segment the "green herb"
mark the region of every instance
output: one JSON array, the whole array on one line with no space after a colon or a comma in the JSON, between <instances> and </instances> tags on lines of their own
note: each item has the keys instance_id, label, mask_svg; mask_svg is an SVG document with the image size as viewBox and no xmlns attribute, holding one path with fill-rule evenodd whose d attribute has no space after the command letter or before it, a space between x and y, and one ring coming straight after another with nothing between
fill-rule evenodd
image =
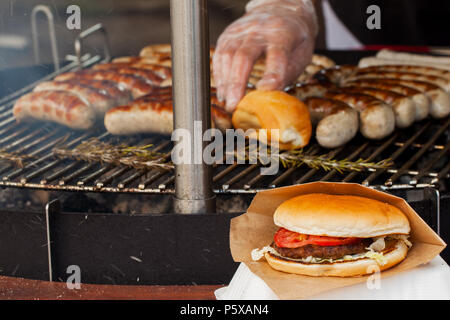
<instances>
[{"instance_id":1,"label":"green herb","mask_svg":"<svg viewBox=\"0 0 450 320\"><path fill-rule=\"evenodd\" d=\"M124 144L116 145L112 145L101 141L96 138L93 138L83 142L73 149L57 148L53 149L54 154L61 158L67 158L92 162L107 163L117 165L124 165L139 169L154 168L165 170L170 170L174 168L173 163L167 162L163 154L150 150L153 145L137 146L128 146Z\"/></svg>"}]
</instances>

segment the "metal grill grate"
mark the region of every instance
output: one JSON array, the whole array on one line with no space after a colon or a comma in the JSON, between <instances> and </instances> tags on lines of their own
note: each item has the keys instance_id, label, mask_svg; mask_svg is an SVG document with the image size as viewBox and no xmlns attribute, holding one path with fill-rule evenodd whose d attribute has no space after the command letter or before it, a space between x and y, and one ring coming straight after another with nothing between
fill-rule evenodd
<instances>
[{"instance_id":1,"label":"metal grill grate","mask_svg":"<svg viewBox=\"0 0 450 320\"><path fill-rule=\"evenodd\" d=\"M57 158L52 153L52 148L63 141L66 147L75 147L81 142L93 137L109 143L125 143L129 145L142 145L153 144L155 151L164 153L166 158L170 157L172 142L166 137L155 135L142 135L124 138L113 137L101 126L89 132L72 131L55 124L16 124L11 111L16 98L34 87L35 83L2 100L0 107L0 149L5 152L13 152L34 156L33 160L20 168L10 163L4 162L0 163L0 186L68 191L146 193L174 193L174 172L162 172L156 169L141 169ZM313 169L303 166L279 170L278 175L268 176L261 175L259 164L249 164L214 165L213 170L213 179L214 191L219 194L254 193L260 190L287 185L315 181L354 182L382 189L392 189L437 187L442 180L449 178L450 118L440 121L426 120L407 129L398 131L384 140L378 142L368 141L359 135L345 146L330 151L322 148L314 141L304 150L309 155L327 154L337 159L355 160L362 158L372 161L378 161L389 158L394 161L394 167L384 170L340 173L334 170L329 172ZM86 67L101 60L91 58L84 63ZM75 65L70 65L60 70L64 73ZM52 74L41 81L48 80L56 75Z\"/></svg>"}]
</instances>

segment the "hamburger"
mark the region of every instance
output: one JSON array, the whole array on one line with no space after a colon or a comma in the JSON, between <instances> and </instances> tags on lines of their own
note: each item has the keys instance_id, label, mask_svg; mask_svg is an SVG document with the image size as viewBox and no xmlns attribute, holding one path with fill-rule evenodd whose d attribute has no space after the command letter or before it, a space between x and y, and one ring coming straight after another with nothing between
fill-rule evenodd
<instances>
[{"instance_id":1,"label":"hamburger","mask_svg":"<svg viewBox=\"0 0 450 320\"><path fill-rule=\"evenodd\" d=\"M395 206L372 199L358 196L336 195L314 193L294 197L282 203L276 210L274 214L274 222L276 226L280 227L274 236L272 244L261 249L252 250L252 259L256 261L264 257L272 268L283 272L313 276L335 276L340 277L359 276L387 269L401 262L406 257L408 250L412 245L408 238L410 231L409 221L403 212Z\"/></svg>"}]
</instances>

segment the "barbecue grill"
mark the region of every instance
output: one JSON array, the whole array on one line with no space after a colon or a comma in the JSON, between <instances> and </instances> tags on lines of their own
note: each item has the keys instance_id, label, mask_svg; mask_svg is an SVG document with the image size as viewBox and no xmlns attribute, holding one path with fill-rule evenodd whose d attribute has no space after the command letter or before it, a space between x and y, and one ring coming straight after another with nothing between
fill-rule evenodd
<instances>
[{"instance_id":1,"label":"barbecue grill","mask_svg":"<svg viewBox=\"0 0 450 320\"><path fill-rule=\"evenodd\" d=\"M188 203L191 215L173 214L186 206L186 202L177 198L181 187L186 192L193 190L192 184L176 185L177 170L137 169L127 166L56 157L53 152L54 147L74 148L91 137L112 144L124 143L131 146L153 144L152 150L162 153L169 160L173 146L170 137L149 134L126 137L118 137L110 135L101 124L87 132L74 131L52 123L16 123L12 113L12 106L17 99L40 82L49 80L62 73L81 68L87 68L110 59L106 33L100 24L81 33L75 44L76 50L73 61L67 61L60 67L55 65L52 72L37 77L36 81L11 93L0 99L0 151L30 156L22 166L4 160L0 165L1 202L3 202L1 242L9 244L0 249L4 265L0 266L3 274L41 279L64 280L67 266L73 264L81 265L83 282L132 284L160 284L227 283L237 267L230 257L228 245L229 220L245 210L254 194L265 189L315 181L351 182L386 191L404 197L439 234L443 228L442 207L448 198L450 131L450 119L422 121L407 129L397 131L382 141L368 141L359 135L345 146L331 150L324 149L314 141L304 149L306 155L324 154L335 159L357 160L361 158L374 162L390 158L395 166L385 169L350 172L328 171L301 166L281 169L276 175L261 175L262 164L216 164L202 174L211 176L212 194L199 205ZM83 54L82 43L87 36L100 31L104 36L104 55ZM343 54L347 60L356 63L363 53L341 53L324 53L339 62ZM185 124L176 108L174 115L181 125ZM175 96L175 105L183 99L179 89L179 97ZM141 203L133 208L130 203ZM112 209L121 206L125 209Z\"/></svg>"}]
</instances>

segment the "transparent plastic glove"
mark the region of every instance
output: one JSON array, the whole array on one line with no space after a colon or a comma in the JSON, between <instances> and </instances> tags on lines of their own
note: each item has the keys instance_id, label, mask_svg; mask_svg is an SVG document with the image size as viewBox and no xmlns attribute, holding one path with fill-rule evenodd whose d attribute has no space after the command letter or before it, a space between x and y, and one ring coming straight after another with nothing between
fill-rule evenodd
<instances>
[{"instance_id":1,"label":"transparent plastic glove","mask_svg":"<svg viewBox=\"0 0 450 320\"><path fill-rule=\"evenodd\" d=\"M296 79L310 62L313 54L315 38L318 30L316 16L313 4L310 0L252 0L247 5L245 15L227 27L219 38L213 58L213 74L218 97L221 101L225 100L227 111L233 111L245 93L247 82L255 61L265 53L266 59L266 69L263 77L257 84L257 88L261 90L280 90Z\"/></svg>"}]
</instances>

